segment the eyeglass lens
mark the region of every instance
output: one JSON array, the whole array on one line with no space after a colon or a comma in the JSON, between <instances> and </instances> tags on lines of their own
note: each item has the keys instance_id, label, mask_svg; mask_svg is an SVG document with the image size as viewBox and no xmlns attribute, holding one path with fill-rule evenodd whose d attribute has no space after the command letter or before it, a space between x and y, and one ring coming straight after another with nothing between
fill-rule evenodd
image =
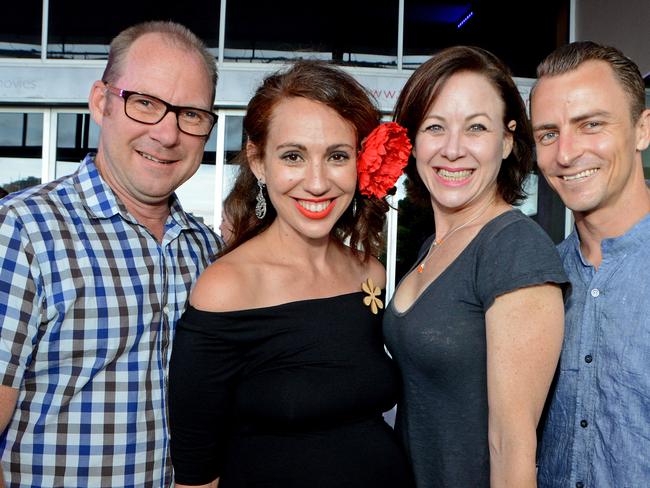
<instances>
[{"instance_id":1,"label":"eyeglass lens","mask_svg":"<svg viewBox=\"0 0 650 488\"><path fill-rule=\"evenodd\" d=\"M154 124L160 122L167 112L167 106L160 100L154 97L136 93L132 93L128 97L125 102L126 115L141 123ZM176 112L179 128L183 131L195 135L207 135L212 127L214 119L211 113L197 109L180 107Z\"/></svg>"}]
</instances>

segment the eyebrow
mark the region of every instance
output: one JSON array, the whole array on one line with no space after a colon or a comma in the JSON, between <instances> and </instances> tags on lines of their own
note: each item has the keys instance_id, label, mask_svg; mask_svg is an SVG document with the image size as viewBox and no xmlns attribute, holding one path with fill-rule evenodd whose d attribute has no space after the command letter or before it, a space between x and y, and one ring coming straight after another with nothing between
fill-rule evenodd
<instances>
[{"instance_id":1,"label":"eyebrow","mask_svg":"<svg viewBox=\"0 0 650 488\"><path fill-rule=\"evenodd\" d=\"M298 143L293 143L289 142L287 143L283 143L277 146L276 149L293 148L298 149L303 151L307 151L307 147L302 144ZM331 145L326 148L326 152L330 152L337 149L345 148L349 148L350 150L354 150L354 147L348 144L344 143L337 144Z\"/></svg>"},{"instance_id":2,"label":"eyebrow","mask_svg":"<svg viewBox=\"0 0 650 488\"><path fill-rule=\"evenodd\" d=\"M590 112L574 116L569 119L569 122L574 125L585 121L590 119L600 117L607 118L611 118L611 114L609 112L601 110L597 110ZM558 125L554 123L544 123L544 124L533 125L533 131L535 132L544 130L557 129Z\"/></svg>"},{"instance_id":3,"label":"eyebrow","mask_svg":"<svg viewBox=\"0 0 650 488\"><path fill-rule=\"evenodd\" d=\"M485 117L489 120L491 121L492 119L487 113L483 112L478 112L469 115L463 120L470 120L481 116ZM424 121L431 119L433 119L445 121L445 117L439 115L433 114L431 114L426 116L423 120Z\"/></svg>"}]
</instances>

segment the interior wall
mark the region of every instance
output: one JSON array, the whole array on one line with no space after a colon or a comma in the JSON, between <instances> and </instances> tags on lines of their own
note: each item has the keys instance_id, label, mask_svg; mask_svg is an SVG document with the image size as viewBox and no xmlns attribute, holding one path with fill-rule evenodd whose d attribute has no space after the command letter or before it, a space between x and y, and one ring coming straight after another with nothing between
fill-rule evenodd
<instances>
[{"instance_id":1,"label":"interior wall","mask_svg":"<svg viewBox=\"0 0 650 488\"><path fill-rule=\"evenodd\" d=\"M601 43L615 46L630 58L636 62L643 76L650 75L650 2L646 0L576 0L575 19L575 26L576 40L590 40Z\"/></svg>"}]
</instances>

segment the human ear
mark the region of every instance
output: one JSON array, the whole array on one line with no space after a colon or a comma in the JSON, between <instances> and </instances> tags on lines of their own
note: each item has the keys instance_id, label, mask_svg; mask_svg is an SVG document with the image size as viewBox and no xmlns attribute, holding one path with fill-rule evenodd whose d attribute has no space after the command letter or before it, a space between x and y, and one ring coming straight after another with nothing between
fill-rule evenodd
<instances>
[{"instance_id":1,"label":"human ear","mask_svg":"<svg viewBox=\"0 0 650 488\"><path fill-rule=\"evenodd\" d=\"M510 154L512 150L514 142L514 132L516 128L516 120L511 120L507 125L507 130L504 131L503 145L502 152L502 159L506 159Z\"/></svg>"},{"instance_id":2,"label":"human ear","mask_svg":"<svg viewBox=\"0 0 650 488\"><path fill-rule=\"evenodd\" d=\"M108 115L107 106L107 92L106 85L101 81L97 80L92 85L88 101L90 113L94 121L98 126L102 125L104 115Z\"/></svg>"},{"instance_id":3,"label":"human ear","mask_svg":"<svg viewBox=\"0 0 650 488\"><path fill-rule=\"evenodd\" d=\"M650 109L645 109L641 114L636 124L636 150L643 151L649 147L650 143Z\"/></svg>"},{"instance_id":4,"label":"human ear","mask_svg":"<svg viewBox=\"0 0 650 488\"><path fill-rule=\"evenodd\" d=\"M246 144L246 155L249 166L256 178L262 182L265 182L265 168L258 148L255 144L248 140Z\"/></svg>"}]
</instances>

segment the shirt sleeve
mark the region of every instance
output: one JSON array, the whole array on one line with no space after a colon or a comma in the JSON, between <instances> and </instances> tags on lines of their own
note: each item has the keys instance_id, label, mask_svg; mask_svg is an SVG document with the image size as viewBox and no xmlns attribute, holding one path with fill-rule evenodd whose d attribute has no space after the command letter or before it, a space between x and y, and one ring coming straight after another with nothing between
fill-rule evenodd
<instances>
[{"instance_id":1,"label":"shirt sleeve","mask_svg":"<svg viewBox=\"0 0 650 488\"><path fill-rule=\"evenodd\" d=\"M169 396L172 463L174 467L176 482L184 484L206 484L220 476L224 461L226 442L228 438L235 384L241 365L241 353L236 342L231 340L227 331L229 321L224 315L199 311L190 307L178 323L170 364L169 385Z\"/></svg>"},{"instance_id":2,"label":"shirt sleeve","mask_svg":"<svg viewBox=\"0 0 650 488\"><path fill-rule=\"evenodd\" d=\"M40 320L41 300L40 272L35 254L28 233L20 219L16 217L10 207L0 207L0 384L15 388L20 387L25 370L29 365L38 336L38 328Z\"/></svg>"},{"instance_id":3,"label":"shirt sleeve","mask_svg":"<svg viewBox=\"0 0 650 488\"><path fill-rule=\"evenodd\" d=\"M486 311L490 308L496 297L521 288L548 283L558 284L566 291L569 282L554 244L545 232L531 219L526 217L510 223L496 232L484 242L478 256L477 287L479 296Z\"/></svg>"}]
</instances>

